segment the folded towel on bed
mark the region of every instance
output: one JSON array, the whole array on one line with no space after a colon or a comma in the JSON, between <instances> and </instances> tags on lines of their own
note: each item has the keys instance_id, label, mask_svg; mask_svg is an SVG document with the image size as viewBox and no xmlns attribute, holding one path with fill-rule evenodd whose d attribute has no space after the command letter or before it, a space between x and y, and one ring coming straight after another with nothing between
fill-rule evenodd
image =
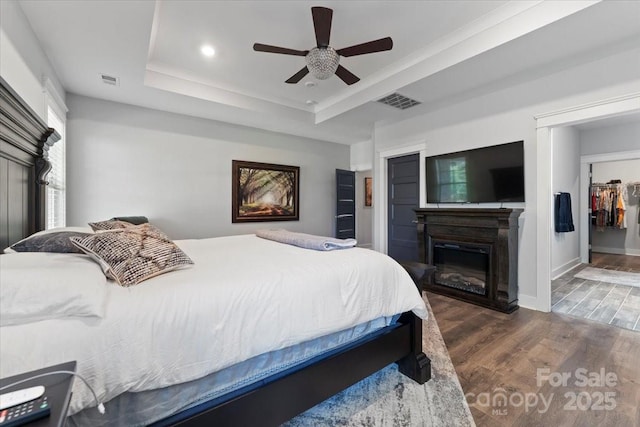
<instances>
[{"instance_id":1,"label":"folded towel on bed","mask_svg":"<svg viewBox=\"0 0 640 427\"><path fill-rule=\"evenodd\" d=\"M323 251L328 251L336 249L344 249L356 246L357 242L355 239L339 239L289 231L282 229L277 229L273 230L259 230L255 233L258 237L296 246L308 249Z\"/></svg>"}]
</instances>

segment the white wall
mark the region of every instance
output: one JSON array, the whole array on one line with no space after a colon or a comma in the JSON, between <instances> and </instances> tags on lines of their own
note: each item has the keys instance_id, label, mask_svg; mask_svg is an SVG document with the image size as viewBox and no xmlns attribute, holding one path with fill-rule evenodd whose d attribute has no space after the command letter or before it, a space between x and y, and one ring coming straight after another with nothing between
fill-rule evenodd
<instances>
[{"instance_id":1,"label":"white wall","mask_svg":"<svg viewBox=\"0 0 640 427\"><path fill-rule=\"evenodd\" d=\"M440 107L423 115L385 126L377 126L374 138L376 151L382 151L390 147L406 145L408 141L425 140L427 156L519 140L524 140L525 162L525 191L526 203L520 206L525 209L520 218L519 251L519 299L521 305L529 307L541 307L537 299L537 233L551 230L536 230L537 205L537 177L536 124L535 115L635 92L640 92L640 64L637 60L640 48L616 52L602 59L555 70L549 74L530 79L511 78L512 85L498 89L493 88L474 97ZM377 224L384 219L383 212L378 212L377 207L374 213L374 243L378 238L379 230L385 230ZM551 164L542 165L548 175L552 173ZM383 188L376 186L375 198ZM380 172L376 170L374 180L378 178ZM548 254L551 247L545 249Z\"/></svg>"},{"instance_id":2,"label":"white wall","mask_svg":"<svg viewBox=\"0 0 640 427\"><path fill-rule=\"evenodd\" d=\"M364 207L364 177L373 177L373 140L350 145L350 154L351 170L356 171L356 236L359 246L368 247L373 247L373 207Z\"/></svg>"},{"instance_id":3,"label":"white wall","mask_svg":"<svg viewBox=\"0 0 640 427\"><path fill-rule=\"evenodd\" d=\"M579 202L580 180L580 148L579 131L572 127L559 127L552 130L552 157L553 161L552 182L552 193L563 192L570 193L572 205L572 214L575 231L559 233L554 231L551 241L551 259L552 279L566 272L580 263L580 229L579 212L580 206Z\"/></svg>"},{"instance_id":4,"label":"white wall","mask_svg":"<svg viewBox=\"0 0 640 427\"><path fill-rule=\"evenodd\" d=\"M49 79L58 95L64 103L65 92L53 68L18 3L14 0L1 0L0 5L0 75L25 101L42 119L46 120L46 107L43 89L43 83L45 79Z\"/></svg>"},{"instance_id":5,"label":"white wall","mask_svg":"<svg viewBox=\"0 0 640 427\"><path fill-rule=\"evenodd\" d=\"M356 238L358 242L358 246L372 248L372 235L373 231L372 224L372 217L373 207L365 207L365 186L364 182L366 177L373 177L373 170L368 170L366 171L356 171Z\"/></svg>"},{"instance_id":6,"label":"white wall","mask_svg":"<svg viewBox=\"0 0 640 427\"><path fill-rule=\"evenodd\" d=\"M634 196L633 190L627 187L628 193L627 204L625 213L627 221L627 228L623 229L605 228L605 231L598 231L596 227L593 227L592 238L592 251L599 252L633 255L640 255L640 227L638 223L639 196L640 192ZM619 161L593 163L593 181L605 183L613 179L620 179L623 184L631 182L640 182L640 159Z\"/></svg>"},{"instance_id":7,"label":"white wall","mask_svg":"<svg viewBox=\"0 0 640 427\"><path fill-rule=\"evenodd\" d=\"M335 168L349 169L349 146L324 142L190 117L70 94L67 99L70 108L67 126L68 173L67 218L68 225L78 225L122 215L145 215L173 238L196 238L249 233L257 229L279 227L316 234L333 235L335 208ZM300 166L300 221L231 224L231 164L233 159Z\"/></svg>"},{"instance_id":8,"label":"white wall","mask_svg":"<svg viewBox=\"0 0 640 427\"><path fill-rule=\"evenodd\" d=\"M371 170L373 167L373 141L365 141L360 143L352 144L350 148L351 170L356 171Z\"/></svg>"},{"instance_id":9,"label":"white wall","mask_svg":"<svg viewBox=\"0 0 640 427\"><path fill-rule=\"evenodd\" d=\"M592 129L580 130L581 155L590 155L629 151L640 150L640 121L612 126L599 127Z\"/></svg>"}]
</instances>

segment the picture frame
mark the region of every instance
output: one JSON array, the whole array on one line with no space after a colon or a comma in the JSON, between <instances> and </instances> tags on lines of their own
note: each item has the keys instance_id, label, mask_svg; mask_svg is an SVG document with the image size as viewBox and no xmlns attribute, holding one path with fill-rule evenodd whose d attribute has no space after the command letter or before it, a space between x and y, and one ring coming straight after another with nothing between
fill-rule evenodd
<instances>
[{"instance_id":1,"label":"picture frame","mask_svg":"<svg viewBox=\"0 0 640 427\"><path fill-rule=\"evenodd\" d=\"M232 223L271 221L299 221L299 181L300 167L246 161L232 160Z\"/></svg>"},{"instance_id":2,"label":"picture frame","mask_svg":"<svg viewBox=\"0 0 640 427\"><path fill-rule=\"evenodd\" d=\"M367 207L372 207L372 177L365 177L364 180L365 187L364 194L364 206Z\"/></svg>"}]
</instances>

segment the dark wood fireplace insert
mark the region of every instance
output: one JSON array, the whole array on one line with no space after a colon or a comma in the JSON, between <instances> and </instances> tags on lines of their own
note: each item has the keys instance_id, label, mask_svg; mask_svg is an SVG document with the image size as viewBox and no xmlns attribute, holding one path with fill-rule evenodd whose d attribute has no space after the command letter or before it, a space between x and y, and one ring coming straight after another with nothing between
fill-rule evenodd
<instances>
[{"instance_id":1,"label":"dark wood fireplace insert","mask_svg":"<svg viewBox=\"0 0 640 427\"><path fill-rule=\"evenodd\" d=\"M419 261L436 267L435 272L423 286L424 289L480 305L500 311L510 313L518 308L518 218L523 209L428 208L430 209L416 209L419 253Z\"/></svg>"}]
</instances>

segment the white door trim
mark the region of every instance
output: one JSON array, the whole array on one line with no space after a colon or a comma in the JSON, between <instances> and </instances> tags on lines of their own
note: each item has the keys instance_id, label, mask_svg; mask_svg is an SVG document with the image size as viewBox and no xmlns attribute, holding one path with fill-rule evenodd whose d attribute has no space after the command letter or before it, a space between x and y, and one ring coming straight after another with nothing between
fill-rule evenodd
<instances>
[{"instance_id":1,"label":"white door trim","mask_svg":"<svg viewBox=\"0 0 640 427\"><path fill-rule=\"evenodd\" d=\"M535 115L536 123L537 128L547 127L564 126L570 125L632 113L640 111L640 93L633 93L625 95L606 99L545 113Z\"/></svg>"},{"instance_id":2,"label":"white door trim","mask_svg":"<svg viewBox=\"0 0 640 427\"><path fill-rule=\"evenodd\" d=\"M602 100L553 112L536 115L537 139L537 157L536 161L537 187L536 225L537 233L536 249L537 291L534 308L548 313L551 308L551 241L553 230L552 224L553 204L553 197L551 185L552 159L552 127L567 126L599 119L640 112L640 93L634 93L618 97ZM581 175L584 173L581 165Z\"/></svg>"}]
</instances>

